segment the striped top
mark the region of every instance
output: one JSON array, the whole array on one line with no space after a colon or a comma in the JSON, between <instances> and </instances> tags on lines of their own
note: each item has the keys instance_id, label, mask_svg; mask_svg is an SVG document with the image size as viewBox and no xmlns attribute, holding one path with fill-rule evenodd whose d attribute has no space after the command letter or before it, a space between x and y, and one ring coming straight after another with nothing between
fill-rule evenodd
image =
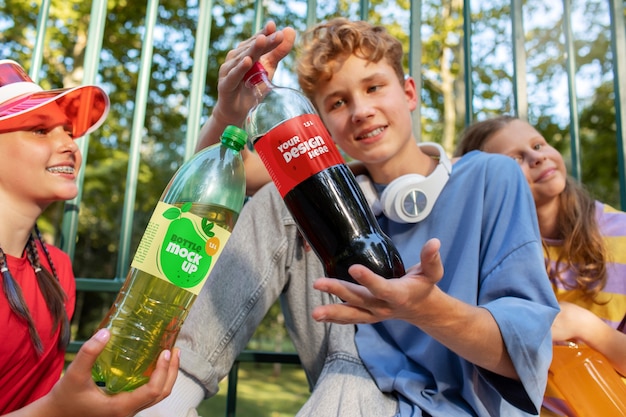
<instances>
[{"instance_id":1,"label":"striped top","mask_svg":"<svg viewBox=\"0 0 626 417\"><path fill-rule=\"evenodd\" d=\"M607 275L606 285L597 296L598 303L583 298L581 290L573 290L566 288L562 283L552 284L558 300L570 302L591 311L612 327L616 329L626 314L626 213L617 210L608 205L596 201L596 218L608 252ZM557 259L562 246L560 241L545 239L548 249L548 259ZM562 272L562 278L565 283L575 284L574 272L570 270ZM554 267L554 261L551 262Z\"/></svg>"},{"instance_id":2,"label":"striped top","mask_svg":"<svg viewBox=\"0 0 626 417\"><path fill-rule=\"evenodd\" d=\"M584 298L581 291L567 288L567 284L575 285L575 274L573 270L563 271L561 275L564 281L553 284L553 288L559 301L566 301L580 306L592 312L613 328L617 329L626 314L626 213L617 210L610 206L596 201L596 219L605 243L607 254L607 278L606 285L597 296L598 304ZM548 387L545 397L548 402L544 402L541 417L570 415L565 411L566 407L562 408L562 412L552 412L544 407L550 404L559 408L563 407L562 397ZM562 241L545 239L547 250L548 259L552 259L551 266L555 266L554 259L558 259L562 246Z\"/></svg>"}]
</instances>

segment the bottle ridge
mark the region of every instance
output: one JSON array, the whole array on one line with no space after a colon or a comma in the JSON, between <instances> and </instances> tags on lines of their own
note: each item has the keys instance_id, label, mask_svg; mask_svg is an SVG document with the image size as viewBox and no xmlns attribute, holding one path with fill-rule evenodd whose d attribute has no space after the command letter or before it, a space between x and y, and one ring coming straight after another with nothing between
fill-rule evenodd
<instances>
[{"instance_id":1,"label":"bottle ridge","mask_svg":"<svg viewBox=\"0 0 626 417\"><path fill-rule=\"evenodd\" d=\"M130 391L146 383L154 369L160 352L173 347L183 322L229 237L245 200L245 172L240 152L248 139L244 130L229 125L222 134L221 142L199 152L179 168L164 191L150 219L136 252L126 279L116 299L99 327L110 329L111 339L92 368L92 379L108 393Z\"/></svg>"},{"instance_id":2,"label":"bottle ridge","mask_svg":"<svg viewBox=\"0 0 626 417\"><path fill-rule=\"evenodd\" d=\"M324 265L327 276L354 282L348 272L350 266L358 263L366 266L376 273L387 278L395 278L404 275L405 271L401 258L392 241L382 231L365 198L354 176L346 164L310 101L301 93L293 89L275 86L270 82L262 65L258 61L246 75L246 84L256 93L257 103L249 112L244 125L254 146L300 230Z\"/></svg>"}]
</instances>

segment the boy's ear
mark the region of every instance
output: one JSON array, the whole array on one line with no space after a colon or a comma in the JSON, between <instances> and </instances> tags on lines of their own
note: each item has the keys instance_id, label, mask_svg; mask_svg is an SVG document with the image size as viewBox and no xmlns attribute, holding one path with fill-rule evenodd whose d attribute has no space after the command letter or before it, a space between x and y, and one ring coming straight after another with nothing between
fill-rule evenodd
<instances>
[{"instance_id":1,"label":"boy's ear","mask_svg":"<svg viewBox=\"0 0 626 417\"><path fill-rule=\"evenodd\" d=\"M410 111L412 111L416 109L419 103L419 97L415 83L415 80L410 76L406 76L404 80L404 87L405 95Z\"/></svg>"}]
</instances>

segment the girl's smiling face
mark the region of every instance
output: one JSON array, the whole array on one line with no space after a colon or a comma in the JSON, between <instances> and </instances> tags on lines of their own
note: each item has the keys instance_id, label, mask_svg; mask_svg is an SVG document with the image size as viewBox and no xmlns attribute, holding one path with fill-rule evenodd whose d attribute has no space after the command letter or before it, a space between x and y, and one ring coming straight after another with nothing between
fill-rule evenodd
<instances>
[{"instance_id":1,"label":"girl's smiling face","mask_svg":"<svg viewBox=\"0 0 626 417\"><path fill-rule=\"evenodd\" d=\"M78 194L78 188L75 180L81 165L82 157L76 142L70 135L71 129L65 116L55 104L51 104L45 115L34 117L31 124L19 131L0 134L0 153L3 157L3 162L0 166L0 195L5 199L20 200L26 204L33 203L43 208L55 201L72 199Z\"/></svg>"},{"instance_id":2,"label":"girl's smiling face","mask_svg":"<svg viewBox=\"0 0 626 417\"><path fill-rule=\"evenodd\" d=\"M521 120L513 120L486 140L482 149L487 152L504 154L511 157L518 162L531 189L536 205L539 206L555 199L564 190L567 176L565 164L561 155L556 149L549 145L540 133L529 124Z\"/></svg>"}]
</instances>

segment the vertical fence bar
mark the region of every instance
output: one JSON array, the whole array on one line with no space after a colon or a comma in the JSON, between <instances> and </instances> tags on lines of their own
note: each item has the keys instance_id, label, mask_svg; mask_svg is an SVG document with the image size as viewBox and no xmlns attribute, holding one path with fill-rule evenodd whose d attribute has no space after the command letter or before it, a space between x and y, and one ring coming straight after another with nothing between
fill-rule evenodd
<instances>
[{"instance_id":1,"label":"vertical fence bar","mask_svg":"<svg viewBox=\"0 0 626 417\"><path fill-rule=\"evenodd\" d=\"M626 210L626 171L625 167L626 153L626 132L623 127L622 124L626 118L626 107L622 101L626 98L626 29L624 19L624 4L623 0L609 0L611 24L611 39L613 62L614 88L615 94L616 130L616 144L618 156L618 161L620 188L620 201L622 210Z\"/></svg>"},{"instance_id":2,"label":"vertical fence bar","mask_svg":"<svg viewBox=\"0 0 626 417\"><path fill-rule=\"evenodd\" d=\"M523 120L528 120L527 86L526 79L526 66L525 37L523 23L523 8L522 0L511 0L512 35L514 68L513 79L513 83L515 107L517 116Z\"/></svg>"},{"instance_id":3,"label":"vertical fence bar","mask_svg":"<svg viewBox=\"0 0 626 417\"><path fill-rule=\"evenodd\" d=\"M463 51L464 55L463 57L465 85L465 126L469 126L473 121L474 116L473 103L473 85L472 70L471 47L471 0L464 0L463 9L463 38L464 46Z\"/></svg>"},{"instance_id":4,"label":"vertical fence bar","mask_svg":"<svg viewBox=\"0 0 626 417\"><path fill-rule=\"evenodd\" d=\"M140 161L140 147L145 126L145 115L151 75L151 65L153 54L154 33L156 24L159 0L148 0L146 15L142 50L131 134L131 142L124 200L119 248L119 255L117 265L116 278L122 280L124 279L129 266L130 253L130 246L132 238L132 231L139 165Z\"/></svg>"},{"instance_id":5,"label":"vertical fence bar","mask_svg":"<svg viewBox=\"0 0 626 417\"><path fill-rule=\"evenodd\" d=\"M568 80L569 108L570 112L570 126L571 170L571 175L578 180L582 182L582 176L580 152L580 146L579 123L577 95L576 82L576 56L571 20L571 0L563 0L563 18L565 42L565 47L567 55L566 62L566 69Z\"/></svg>"},{"instance_id":6,"label":"vertical fence bar","mask_svg":"<svg viewBox=\"0 0 626 417\"><path fill-rule=\"evenodd\" d=\"M35 43L33 48L31 64L29 76L35 83L39 83L39 75L43 60L43 53L48 19L51 0L42 0L37 21L37 27Z\"/></svg>"},{"instance_id":7,"label":"vertical fence bar","mask_svg":"<svg viewBox=\"0 0 626 417\"><path fill-rule=\"evenodd\" d=\"M421 8L422 4L421 0L411 0L410 8L409 49L409 74L415 81L416 86L419 99L418 105L412 114L413 130L414 135L417 139L421 137L421 109L422 77L421 64L422 46L421 27L422 19Z\"/></svg>"},{"instance_id":8,"label":"vertical fence bar","mask_svg":"<svg viewBox=\"0 0 626 417\"><path fill-rule=\"evenodd\" d=\"M74 199L65 202L60 241L56 244L69 255L73 261L75 253L76 238L78 227L79 207L82 199L84 178L88 151L90 134L77 139L78 146L83 156L81 168L77 176L78 194ZM100 54L102 47L107 8L107 0L94 0L92 4L85 54L84 64L83 62L84 71L83 84L95 84L100 61Z\"/></svg>"},{"instance_id":9,"label":"vertical fence bar","mask_svg":"<svg viewBox=\"0 0 626 417\"><path fill-rule=\"evenodd\" d=\"M211 13L213 4L212 0L200 0L199 9L199 15L195 39L194 58L191 88L189 102L189 113L187 123L187 128L185 146L185 161L189 160L194 154L197 143L205 88L208 63L208 51L210 43L210 38L212 22L212 18Z\"/></svg>"},{"instance_id":10,"label":"vertical fence bar","mask_svg":"<svg viewBox=\"0 0 626 417\"><path fill-rule=\"evenodd\" d=\"M236 413L236 404L237 390L238 378L239 362L235 361L232 367L229 372L228 377L227 395L226 404L226 408L225 413L226 417L235 417Z\"/></svg>"},{"instance_id":11,"label":"vertical fence bar","mask_svg":"<svg viewBox=\"0 0 626 417\"><path fill-rule=\"evenodd\" d=\"M263 0L255 0L255 5L253 33L257 33L258 32L262 29L263 25L264 13L263 4Z\"/></svg>"},{"instance_id":12,"label":"vertical fence bar","mask_svg":"<svg viewBox=\"0 0 626 417\"><path fill-rule=\"evenodd\" d=\"M306 25L308 27L310 27L314 25L317 19L317 1L315 0L307 0L307 4Z\"/></svg>"},{"instance_id":13,"label":"vertical fence bar","mask_svg":"<svg viewBox=\"0 0 626 417\"><path fill-rule=\"evenodd\" d=\"M360 8L360 20L367 21L369 16L369 1L367 0L359 0Z\"/></svg>"}]
</instances>

